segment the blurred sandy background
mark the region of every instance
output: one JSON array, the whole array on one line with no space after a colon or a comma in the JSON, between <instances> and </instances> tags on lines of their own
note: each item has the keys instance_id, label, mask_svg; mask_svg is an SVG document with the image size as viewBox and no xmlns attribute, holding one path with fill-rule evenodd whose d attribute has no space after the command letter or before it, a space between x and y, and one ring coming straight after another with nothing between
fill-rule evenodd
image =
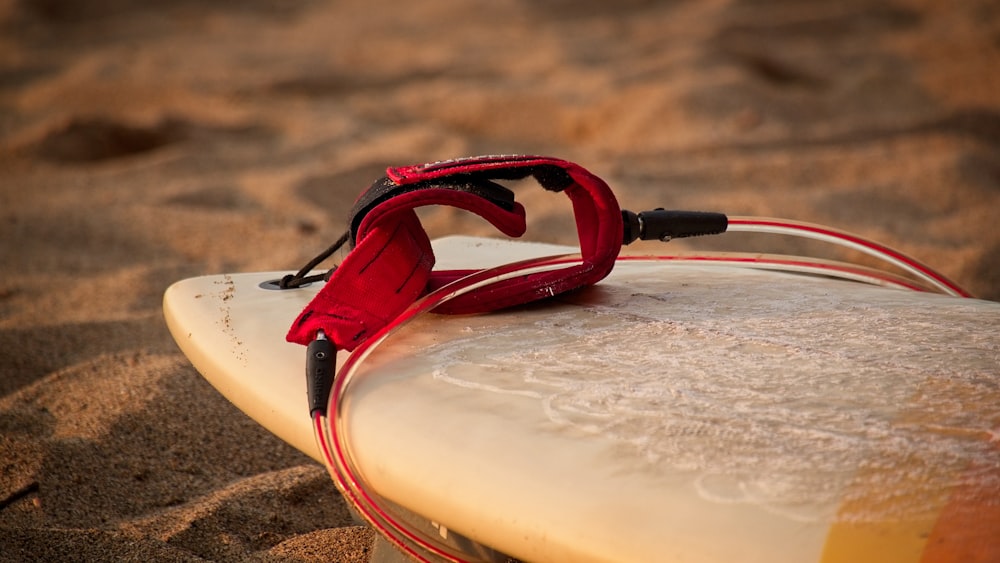
<instances>
[{"instance_id":1,"label":"blurred sandy background","mask_svg":"<svg viewBox=\"0 0 1000 563\"><path fill-rule=\"evenodd\" d=\"M352 523L323 469L252 423L206 384L174 346L159 312L162 292L174 280L201 274L296 268L341 233L349 204L386 166L483 153L542 153L578 162L607 180L630 210L661 206L818 221L858 232L919 257L981 297L1000 300L1000 4L990 0L813 1L757 0L574 2L569 0L393 1L254 0L212 3L189 0L0 0L0 560L366 560L372 536ZM576 239L565 198L523 190L531 240L573 243ZM440 210L426 216L430 234L493 234L485 222ZM801 251L797 244L725 236L704 244L714 248Z\"/></svg>"}]
</instances>

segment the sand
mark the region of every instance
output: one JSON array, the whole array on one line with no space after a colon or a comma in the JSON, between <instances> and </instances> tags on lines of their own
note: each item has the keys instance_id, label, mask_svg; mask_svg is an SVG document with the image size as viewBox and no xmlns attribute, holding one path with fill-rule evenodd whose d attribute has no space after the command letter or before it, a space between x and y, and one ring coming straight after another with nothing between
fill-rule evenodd
<instances>
[{"instance_id":1,"label":"sand","mask_svg":"<svg viewBox=\"0 0 1000 563\"><path fill-rule=\"evenodd\" d=\"M205 383L174 345L159 311L162 292L174 280L201 274L296 268L339 235L352 200L387 166L484 153L542 153L578 162L607 180L630 210L661 206L817 221L870 236L933 265L981 298L1000 300L1000 4L990 0L801 2L768 0L573 2L568 0L468 2L257 0L235 3L117 0L83 2L0 0L0 560L172 560L366 561L373 535L354 525L323 468L253 423ZM572 219L564 199L527 186L518 195L528 208L530 240L573 243ZM425 215L430 234L493 234L488 224L440 209ZM797 251L802 244L730 236L676 247Z\"/></svg>"}]
</instances>

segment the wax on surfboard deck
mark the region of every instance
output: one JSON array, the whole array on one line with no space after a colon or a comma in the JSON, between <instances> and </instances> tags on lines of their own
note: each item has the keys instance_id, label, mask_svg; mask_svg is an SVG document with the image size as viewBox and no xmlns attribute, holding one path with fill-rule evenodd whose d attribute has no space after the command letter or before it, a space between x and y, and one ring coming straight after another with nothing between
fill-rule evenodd
<instances>
[{"instance_id":1,"label":"wax on surfboard deck","mask_svg":"<svg viewBox=\"0 0 1000 563\"><path fill-rule=\"evenodd\" d=\"M1000 518L1000 354L996 335L1000 322L1000 304L899 291L824 278L715 266L623 259L604 283L551 302L487 316L421 315L377 344L350 374L340 412L349 456L360 480L383 497L464 536L526 560L859 561L929 561L970 548L997 555ZM279 274L218 275L179 282L165 296L165 312L174 337L200 372L241 409L289 443L318 459L307 412L302 372L304 349L283 341L283 332L319 287L290 291L262 290L258 284ZM434 242L441 267L473 267L565 251L561 248L454 237Z\"/></svg>"}]
</instances>

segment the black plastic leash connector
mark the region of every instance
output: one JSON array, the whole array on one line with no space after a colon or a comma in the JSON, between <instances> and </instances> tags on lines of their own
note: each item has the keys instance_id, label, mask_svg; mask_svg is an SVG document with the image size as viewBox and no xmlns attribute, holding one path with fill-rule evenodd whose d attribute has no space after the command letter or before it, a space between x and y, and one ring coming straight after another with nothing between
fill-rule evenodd
<instances>
[{"instance_id":1,"label":"black plastic leash connector","mask_svg":"<svg viewBox=\"0 0 1000 563\"><path fill-rule=\"evenodd\" d=\"M308 399L311 417L318 413L326 417L326 410L329 397L335 377L336 361L336 347L326 336L323 331L318 331L316 338L307 347L306 372Z\"/></svg>"},{"instance_id":2,"label":"black plastic leash connector","mask_svg":"<svg viewBox=\"0 0 1000 563\"><path fill-rule=\"evenodd\" d=\"M680 211L658 208L654 210L641 212L637 214L627 210L622 211L624 227L623 244L627 245L636 240L658 240L666 242L674 238L681 238L725 233L728 226L728 218L725 214L714 212Z\"/></svg>"}]
</instances>

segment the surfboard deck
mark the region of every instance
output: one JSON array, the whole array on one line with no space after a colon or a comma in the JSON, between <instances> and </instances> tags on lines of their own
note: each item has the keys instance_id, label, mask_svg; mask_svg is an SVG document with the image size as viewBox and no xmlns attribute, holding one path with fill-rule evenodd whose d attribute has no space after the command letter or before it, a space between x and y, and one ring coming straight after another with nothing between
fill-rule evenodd
<instances>
[{"instance_id":1,"label":"surfboard deck","mask_svg":"<svg viewBox=\"0 0 1000 563\"><path fill-rule=\"evenodd\" d=\"M602 284L545 303L489 315L463 316L420 315L375 344L345 373L339 412L345 452L355 477L378 496L433 523L442 540L455 533L520 559L538 561L933 561L960 548L1000 554L1000 356L1000 304L901 291L819 277L650 259L625 259ZM280 273L215 275L178 282L167 291L163 305L172 334L197 369L235 405L284 440L318 460L305 395L303 347L283 342L284 332L319 287L277 292L260 286ZM449 236L434 243L440 267L483 267L572 250L561 247Z\"/></svg>"}]
</instances>

